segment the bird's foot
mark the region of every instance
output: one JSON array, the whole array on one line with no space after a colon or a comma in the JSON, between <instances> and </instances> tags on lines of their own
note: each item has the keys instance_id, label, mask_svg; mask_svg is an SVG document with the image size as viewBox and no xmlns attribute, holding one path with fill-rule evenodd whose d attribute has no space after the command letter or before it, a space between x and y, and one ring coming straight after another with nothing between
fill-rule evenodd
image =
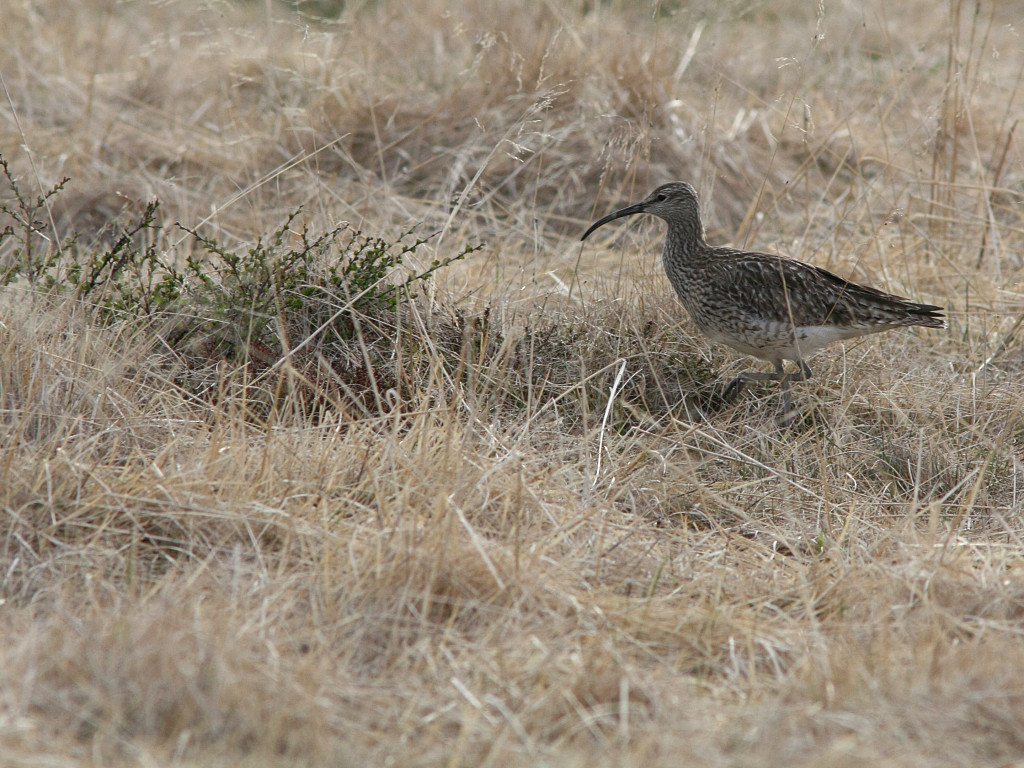
<instances>
[{"instance_id":1,"label":"bird's foot","mask_svg":"<svg viewBox=\"0 0 1024 768\"><path fill-rule=\"evenodd\" d=\"M731 380L726 386L722 394L723 401L727 402L731 402L737 398L745 387L747 383L747 379L742 375L740 375Z\"/></svg>"},{"instance_id":2,"label":"bird's foot","mask_svg":"<svg viewBox=\"0 0 1024 768\"><path fill-rule=\"evenodd\" d=\"M803 413L798 409L794 408L791 402L783 404L776 416L776 423L781 427L791 427L795 425L801 420Z\"/></svg>"}]
</instances>

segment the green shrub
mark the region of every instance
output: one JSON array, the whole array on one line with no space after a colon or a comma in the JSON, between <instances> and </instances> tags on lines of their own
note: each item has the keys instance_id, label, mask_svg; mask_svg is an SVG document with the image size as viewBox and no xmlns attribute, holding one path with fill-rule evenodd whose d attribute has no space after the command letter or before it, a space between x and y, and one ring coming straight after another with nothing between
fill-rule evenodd
<instances>
[{"instance_id":1,"label":"green shrub","mask_svg":"<svg viewBox=\"0 0 1024 768\"><path fill-rule=\"evenodd\" d=\"M255 345L280 353L280 333L289 329L308 334L331 326L341 338L351 337L357 317L376 318L397 312L401 300L411 297L439 270L483 247L467 245L455 255L433 261L425 270L402 274L403 261L431 239L406 231L392 241L341 225L319 233L294 225L302 209L292 212L278 228L242 251L235 250L198 230L177 224L199 246L177 259L177 248L160 248L159 201L148 202L135 222L122 228L112 243L104 249L86 253L72 246L51 242L44 251L38 242L46 225L39 220L50 199L64 188L67 178L33 201L23 195L2 156L0 168L13 195L13 203L0 203L0 211L13 220L0 231L0 244L7 252L0 283L6 286L21 277L34 286L56 291L73 291L76 297L93 305L101 322L170 317L174 331L165 337L174 345L197 334L214 341L221 353L246 354Z\"/></svg>"}]
</instances>

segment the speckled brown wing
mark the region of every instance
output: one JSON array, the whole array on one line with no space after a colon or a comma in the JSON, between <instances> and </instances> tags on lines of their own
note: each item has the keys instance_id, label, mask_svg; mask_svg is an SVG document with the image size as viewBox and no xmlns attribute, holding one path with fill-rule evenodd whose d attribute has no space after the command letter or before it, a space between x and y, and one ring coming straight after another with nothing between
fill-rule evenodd
<instances>
[{"instance_id":1,"label":"speckled brown wing","mask_svg":"<svg viewBox=\"0 0 1024 768\"><path fill-rule=\"evenodd\" d=\"M940 307L915 303L901 297L849 281L821 268L776 255L715 247L708 265L715 292L723 303L731 303L734 308L764 321L806 326L837 326L882 330L888 327L915 325L945 327Z\"/></svg>"}]
</instances>

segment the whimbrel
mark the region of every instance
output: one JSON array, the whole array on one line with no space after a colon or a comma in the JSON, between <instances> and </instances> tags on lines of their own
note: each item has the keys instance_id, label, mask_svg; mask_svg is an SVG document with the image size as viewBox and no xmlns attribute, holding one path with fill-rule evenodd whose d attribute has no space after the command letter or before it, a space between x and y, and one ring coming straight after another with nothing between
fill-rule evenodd
<instances>
[{"instance_id":1,"label":"whimbrel","mask_svg":"<svg viewBox=\"0 0 1024 768\"><path fill-rule=\"evenodd\" d=\"M774 364L774 372L744 371L731 381L724 393L726 400L734 397L751 381L780 381L783 416L792 412L790 382L807 380L813 375L804 358L834 342L905 326L946 327L942 307L918 303L846 280L821 268L778 255L709 246L705 239L696 192L689 184L678 182L657 187L645 200L616 211L594 222L581 237L583 241L597 228L618 218L642 213L653 214L669 225L663 251L663 266L672 285L697 327L710 339ZM786 373L783 360L796 362L801 370Z\"/></svg>"}]
</instances>

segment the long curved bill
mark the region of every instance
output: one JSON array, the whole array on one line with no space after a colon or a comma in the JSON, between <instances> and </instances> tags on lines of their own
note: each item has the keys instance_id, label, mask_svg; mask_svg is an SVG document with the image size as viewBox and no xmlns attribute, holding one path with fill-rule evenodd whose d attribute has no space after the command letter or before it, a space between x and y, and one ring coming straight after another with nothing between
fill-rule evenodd
<instances>
[{"instance_id":1,"label":"long curved bill","mask_svg":"<svg viewBox=\"0 0 1024 768\"><path fill-rule=\"evenodd\" d=\"M594 222L581 237L581 241L586 240L589 235L598 228L616 219L627 216L644 212L645 206L643 201L616 211Z\"/></svg>"}]
</instances>

